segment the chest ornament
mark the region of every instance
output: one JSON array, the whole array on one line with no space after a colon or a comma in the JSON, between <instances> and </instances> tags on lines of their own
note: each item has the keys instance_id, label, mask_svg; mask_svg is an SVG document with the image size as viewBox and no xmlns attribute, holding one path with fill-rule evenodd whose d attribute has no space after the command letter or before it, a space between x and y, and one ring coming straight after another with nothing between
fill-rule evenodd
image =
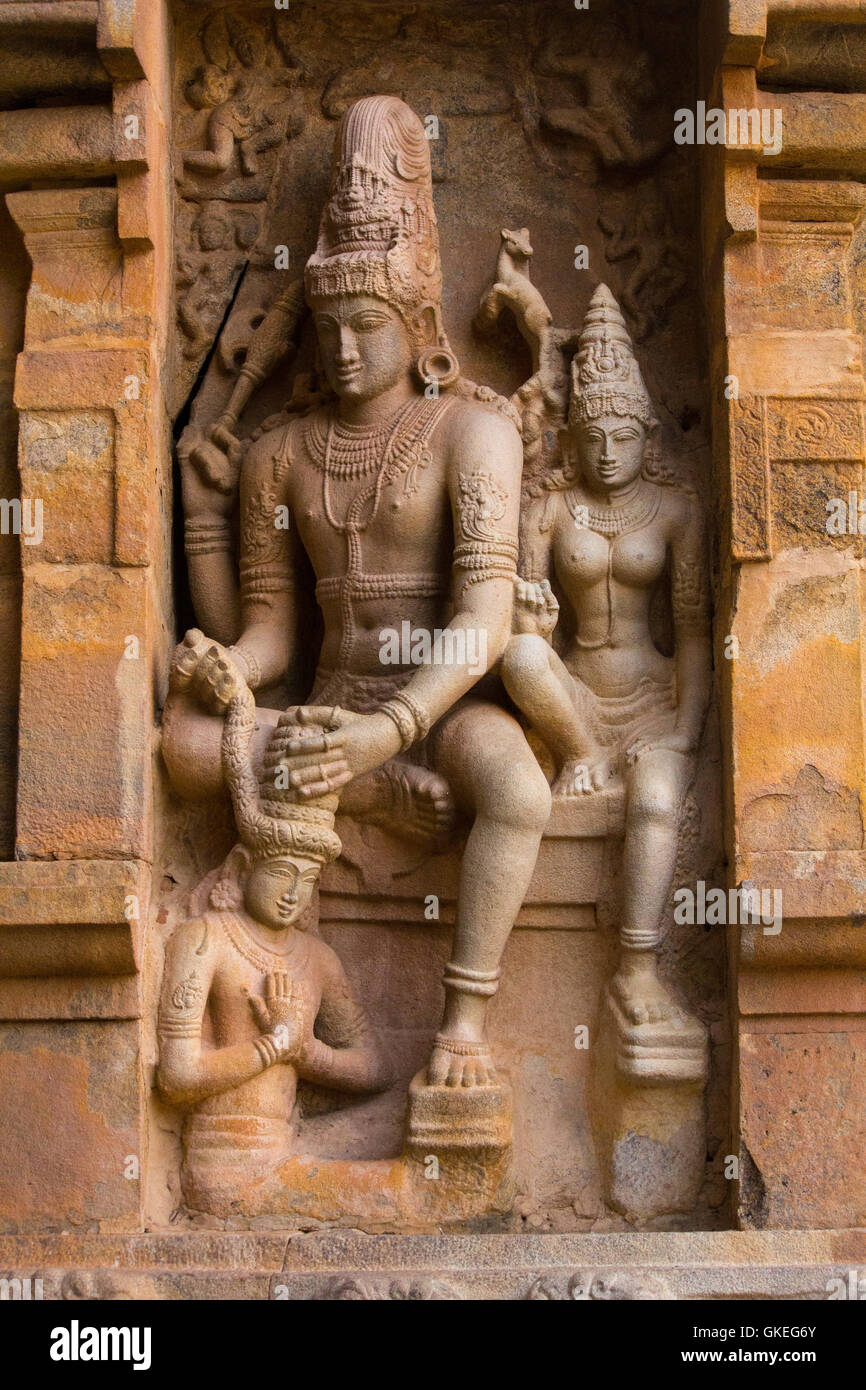
<instances>
[{"instance_id":1,"label":"chest ornament","mask_svg":"<svg viewBox=\"0 0 866 1390\"><path fill-rule=\"evenodd\" d=\"M656 488L641 490L637 497L621 506L590 505L579 501L573 491L565 492L565 500L577 528L590 530L605 537L612 538L640 529L651 521L657 514L662 496Z\"/></svg>"}]
</instances>

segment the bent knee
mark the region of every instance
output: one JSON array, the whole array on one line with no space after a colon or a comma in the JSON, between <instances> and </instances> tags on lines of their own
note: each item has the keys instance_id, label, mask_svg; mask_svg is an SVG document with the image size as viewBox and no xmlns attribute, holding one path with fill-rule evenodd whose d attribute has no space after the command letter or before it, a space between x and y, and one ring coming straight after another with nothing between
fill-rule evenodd
<instances>
[{"instance_id":1,"label":"bent knee","mask_svg":"<svg viewBox=\"0 0 866 1390\"><path fill-rule=\"evenodd\" d=\"M644 781L632 791L629 801L629 819L648 824L663 826L676 826L679 819L682 802L681 788L673 779L669 780L662 777L654 777Z\"/></svg>"},{"instance_id":2,"label":"bent knee","mask_svg":"<svg viewBox=\"0 0 866 1390\"><path fill-rule=\"evenodd\" d=\"M537 681L547 675L549 670L549 646L543 638L534 634L520 634L512 637L507 644L502 660L502 677L507 689L514 696L531 689Z\"/></svg>"},{"instance_id":3,"label":"bent knee","mask_svg":"<svg viewBox=\"0 0 866 1390\"><path fill-rule=\"evenodd\" d=\"M552 798L550 788L544 774L527 745L528 760L509 767L506 775L499 779L488 800L487 813L490 818L513 829L522 829L536 833L543 831L550 817Z\"/></svg>"}]
</instances>

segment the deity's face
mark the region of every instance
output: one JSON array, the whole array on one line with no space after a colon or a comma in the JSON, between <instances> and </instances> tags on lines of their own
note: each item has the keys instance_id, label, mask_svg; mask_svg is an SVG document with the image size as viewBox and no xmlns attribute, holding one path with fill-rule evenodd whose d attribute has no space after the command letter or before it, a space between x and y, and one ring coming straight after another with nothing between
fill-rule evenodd
<instances>
[{"instance_id":1,"label":"deity's face","mask_svg":"<svg viewBox=\"0 0 866 1390\"><path fill-rule=\"evenodd\" d=\"M255 859L250 869L244 888L244 904L247 911L257 922L274 930L279 930L295 923L308 907L321 870L319 862L299 854Z\"/></svg>"},{"instance_id":2,"label":"deity's face","mask_svg":"<svg viewBox=\"0 0 866 1390\"><path fill-rule=\"evenodd\" d=\"M574 434L577 446L582 476L590 491L601 491L612 488L622 488L635 481L640 476L647 436L647 432L643 424L635 418L610 415L604 415L577 425Z\"/></svg>"},{"instance_id":3,"label":"deity's face","mask_svg":"<svg viewBox=\"0 0 866 1390\"><path fill-rule=\"evenodd\" d=\"M315 298L311 302L323 366L329 383L338 397L354 402L373 400L410 376L417 353L405 323L398 312L384 301L371 296L353 295Z\"/></svg>"}]
</instances>

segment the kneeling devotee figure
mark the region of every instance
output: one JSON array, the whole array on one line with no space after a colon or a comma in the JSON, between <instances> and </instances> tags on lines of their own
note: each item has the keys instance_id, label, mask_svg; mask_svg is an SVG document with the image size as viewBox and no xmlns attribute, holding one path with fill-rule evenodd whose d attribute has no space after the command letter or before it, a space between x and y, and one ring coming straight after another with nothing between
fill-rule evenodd
<instances>
[{"instance_id":1,"label":"kneeling devotee figure","mask_svg":"<svg viewBox=\"0 0 866 1390\"><path fill-rule=\"evenodd\" d=\"M297 727L295 710L284 713L269 740L259 786L249 752L255 721L254 698L245 683L234 679L222 739L223 761L240 838L219 872L206 912L182 923L169 941L159 1013L159 1087L168 1101L190 1110L185 1122L183 1187L189 1203L206 1207L216 1193L245 1192L296 1150L295 1102L298 1079L345 1091L372 1092L389 1085L390 1071L333 949L303 927L322 866L338 856L341 844L333 829L337 797L331 793L300 803L292 789L280 790L279 768L287 742ZM181 649L172 677L176 686L188 678L188 668L207 644L203 638L198 648Z\"/></svg>"}]
</instances>

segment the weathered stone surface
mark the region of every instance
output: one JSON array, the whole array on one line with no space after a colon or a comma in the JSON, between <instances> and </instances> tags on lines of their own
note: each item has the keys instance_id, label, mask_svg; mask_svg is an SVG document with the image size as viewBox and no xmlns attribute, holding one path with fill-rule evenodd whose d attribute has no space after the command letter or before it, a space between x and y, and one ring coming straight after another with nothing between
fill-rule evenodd
<instances>
[{"instance_id":1,"label":"weathered stone surface","mask_svg":"<svg viewBox=\"0 0 866 1390\"><path fill-rule=\"evenodd\" d=\"M863 472L866 456L865 300L866 22L856 0L712 0L643 6L461 1L292 0L291 7L157 0L0 4L0 318L0 1233L0 1267L59 1298L498 1299L822 1298L861 1293L866 1034ZM453 639L446 660L382 646L404 627ZM473 663L455 635L484 641Z\"/></svg>"},{"instance_id":2,"label":"weathered stone surface","mask_svg":"<svg viewBox=\"0 0 866 1390\"><path fill-rule=\"evenodd\" d=\"M866 1209L866 1187L862 1164L864 1092L863 1056L866 1039L851 1019L849 1031L836 1031L838 1022L815 1030L803 1019L795 1032L778 1025L778 1031L742 1035L740 1046L742 1083L746 1094L741 1137L740 1217L744 1224L761 1228L841 1228L862 1226ZM854 1012L854 1001L845 998L838 982L829 982L824 1001L812 1000L811 1014L825 1013L829 994L839 1013ZM866 1003L861 991L860 1016Z\"/></svg>"},{"instance_id":3,"label":"weathered stone surface","mask_svg":"<svg viewBox=\"0 0 866 1390\"><path fill-rule=\"evenodd\" d=\"M0 1244L0 1268L6 1273L43 1278L45 1298L88 1299L130 1298L387 1300L392 1299L584 1299L588 1298L721 1299L774 1298L824 1300L834 1288L862 1285L866 1255L862 1232L753 1232L588 1234L573 1236L366 1236L344 1232L283 1236L273 1234L207 1233L129 1236L6 1237Z\"/></svg>"},{"instance_id":4,"label":"weathered stone surface","mask_svg":"<svg viewBox=\"0 0 866 1390\"><path fill-rule=\"evenodd\" d=\"M140 1177L142 1158L141 1100L136 1024L106 1021L90 1023L11 1023L0 1025L0 1093L6 1138L0 1163L0 1219L6 1233L52 1230L132 1230L141 1228Z\"/></svg>"},{"instance_id":5,"label":"weathered stone surface","mask_svg":"<svg viewBox=\"0 0 866 1390\"><path fill-rule=\"evenodd\" d=\"M724 94L726 104L778 112L783 132L780 152L729 150L714 159L726 206L737 212L731 238L715 233L725 289L717 304L715 332L728 338L717 368L725 376L730 452L718 451L720 486L732 503L732 566L719 611L724 640L723 720L730 746L728 848L732 884L750 883L778 896L776 919L740 928L731 942L737 970L740 1169L738 1220L748 1226L829 1226L861 1221L862 1196L852 1154L866 1134L856 1080L863 1071L863 876L862 537L857 520L864 466L861 275L864 231L862 185L837 174L856 175L864 160L857 113L864 97L845 77L844 40L862 43L862 18L852 7L804 9L772 3L731 6ZM760 90L767 80L796 90Z\"/></svg>"}]
</instances>

